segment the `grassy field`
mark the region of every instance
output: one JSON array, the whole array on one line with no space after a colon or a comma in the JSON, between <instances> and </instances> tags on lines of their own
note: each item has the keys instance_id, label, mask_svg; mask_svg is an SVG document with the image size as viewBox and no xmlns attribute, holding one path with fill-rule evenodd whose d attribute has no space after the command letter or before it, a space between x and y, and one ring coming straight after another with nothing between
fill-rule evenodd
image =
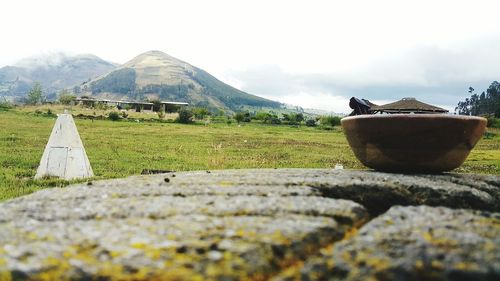
<instances>
[{"instance_id":1,"label":"grassy field","mask_svg":"<svg viewBox=\"0 0 500 281\"><path fill-rule=\"evenodd\" d=\"M199 124L186 125L171 123L138 122L76 119L76 123L94 171L96 178L112 178L140 174L143 169L181 170L200 170L242 168L271 168L294 167L331 168L340 163L347 169L360 169L364 167L355 159L340 128L328 131L302 126L297 128L249 123L239 126L235 124L211 124L207 126ZM69 183L54 179L32 180L56 118L34 113L25 108L0 112L0 200L23 195L45 187L63 186ZM500 130L496 129L486 138L482 139L473 151L464 165L455 171L462 172L500 174Z\"/></svg>"}]
</instances>

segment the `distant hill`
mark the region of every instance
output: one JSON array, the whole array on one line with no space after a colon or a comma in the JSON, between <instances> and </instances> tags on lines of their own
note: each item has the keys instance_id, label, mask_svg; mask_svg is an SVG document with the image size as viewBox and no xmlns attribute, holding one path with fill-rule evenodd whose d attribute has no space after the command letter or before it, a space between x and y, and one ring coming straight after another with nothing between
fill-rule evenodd
<instances>
[{"instance_id":1,"label":"distant hill","mask_svg":"<svg viewBox=\"0 0 500 281\"><path fill-rule=\"evenodd\" d=\"M88 54L82 55L70 56L60 53L27 58L20 61L13 66L7 66L0 68L0 96L13 98L25 96L35 82L40 82L46 95L53 95L62 89L74 86L108 72L116 68L117 64L108 62L96 56Z\"/></svg>"},{"instance_id":2,"label":"distant hill","mask_svg":"<svg viewBox=\"0 0 500 281\"><path fill-rule=\"evenodd\" d=\"M138 56L107 74L85 83L80 86L81 94L104 98L137 100L150 99L159 99L169 101L187 102L195 106L202 106L211 109L222 109L232 111L238 111L249 107L254 108L277 108L282 107L280 103L243 92L220 81L205 71L159 51L149 51Z\"/></svg>"}]
</instances>

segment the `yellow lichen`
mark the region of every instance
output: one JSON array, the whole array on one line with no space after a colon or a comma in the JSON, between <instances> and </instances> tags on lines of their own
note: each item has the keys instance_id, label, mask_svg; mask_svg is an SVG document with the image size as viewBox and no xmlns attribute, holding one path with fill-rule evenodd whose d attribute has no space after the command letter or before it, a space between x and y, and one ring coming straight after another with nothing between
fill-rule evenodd
<instances>
[{"instance_id":1,"label":"yellow lichen","mask_svg":"<svg viewBox=\"0 0 500 281\"><path fill-rule=\"evenodd\" d=\"M38 235L34 232L30 232L27 236L27 238L31 240L35 240L38 239Z\"/></svg>"},{"instance_id":2,"label":"yellow lichen","mask_svg":"<svg viewBox=\"0 0 500 281\"><path fill-rule=\"evenodd\" d=\"M124 252L118 251L110 251L109 255L113 258L121 256L123 253Z\"/></svg>"},{"instance_id":3,"label":"yellow lichen","mask_svg":"<svg viewBox=\"0 0 500 281\"><path fill-rule=\"evenodd\" d=\"M283 244L287 245L292 243L291 242L290 239L281 233L282 232L278 230L274 232L273 232L271 236L272 241L276 242L277 243Z\"/></svg>"},{"instance_id":4,"label":"yellow lichen","mask_svg":"<svg viewBox=\"0 0 500 281\"><path fill-rule=\"evenodd\" d=\"M435 269L442 270L444 269L444 266L442 262L435 260L434 259L431 263L431 267Z\"/></svg>"},{"instance_id":5,"label":"yellow lichen","mask_svg":"<svg viewBox=\"0 0 500 281\"><path fill-rule=\"evenodd\" d=\"M454 266L457 270L458 269L466 271L473 270L477 270L478 266L477 264L468 262L457 262L459 263L455 263Z\"/></svg>"},{"instance_id":6,"label":"yellow lichen","mask_svg":"<svg viewBox=\"0 0 500 281\"><path fill-rule=\"evenodd\" d=\"M47 270L38 273L34 279L39 280L45 281L56 280L68 280L70 276L67 276L67 272L70 267L68 260L61 260L54 257L47 257L43 262L44 267Z\"/></svg>"},{"instance_id":7,"label":"yellow lichen","mask_svg":"<svg viewBox=\"0 0 500 281\"><path fill-rule=\"evenodd\" d=\"M6 271L0 271L0 281L12 281L13 279L11 273Z\"/></svg>"},{"instance_id":8,"label":"yellow lichen","mask_svg":"<svg viewBox=\"0 0 500 281\"><path fill-rule=\"evenodd\" d=\"M294 280L298 281L301 280L301 269L302 269L304 265L303 261L297 261L289 266L289 267L282 271L279 275L283 279L290 280Z\"/></svg>"},{"instance_id":9,"label":"yellow lichen","mask_svg":"<svg viewBox=\"0 0 500 281\"><path fill-rule=\"evenodd\" d=\"M422 235L424 239L428 242L432 242L433 238L432 234L428 232L424 232Z\"/></svg>"},{"instance_id":10,"label":"yellow lichen","mask_svg":"<svg viewBox=\"0 0 500 281\"><path fill-rule=\"evenodd\" d=\"M221 187L231 187L235 185L233 182L227 181L221 181L217 184Z\"/></svg>"},{"instance_id":11,"label":"yellow lichen","mask_svg":"<svg viewBox=\"0 0 500 281\"><path fill-rule=\"evenodd\" d=\"M146 244L141 242L135 242L137 243L133 243L130 245L134 248L139 249L144 249L146 246Z\"/></svg>"},{"instance_id":12,"label":"yellow lichen","mask_svg":"<svg viewBox=\"0 0 500 281\"><path fill-rule=\"evenodd\" d=\"M418 270L422 270L424 268L424 264L422 260L417 260L415 263L415 268Z\"/></svg>"},{"instance_id":13,"label":"yellow lichen","mask_svg":"<svg viewBox=\"0 0 500 281\"><path fill-rule=\"evenodd\" d=\"M344 237L343 236L342 240L346 240L351 238L357 235L358 231L358 228L352 227L354 228L351 228L346 231L345 230Z\"/></svg>"},{"instance_id":14,"label":"yellow lichen","mask_svg":"<svg viewBox=\"0 0 500 281\"><path fill-rule=\"evenodd\" d=\"M172 269L155 274L150 275L146 280L156 280L174 281L185 280L202 281L207 280L204 276L189 269L183 268L172 268ZM144 280L146 279L140 279L129 278L125 280Z\"/></svg>"},{"instance_id":15,"label":"yellow lichen","mask_svg":"<svg viewBox=\"0 0 500 281\"><path fill-rule=\"evenodd\" d=\"M426 241L434 246L444 249L449 249L456 248L460 246L458 241L452 240L450 239L437 237L437 235L434 235L429 232L426 232L422 233L422 236Z\"/></svg>"}]
</instances>

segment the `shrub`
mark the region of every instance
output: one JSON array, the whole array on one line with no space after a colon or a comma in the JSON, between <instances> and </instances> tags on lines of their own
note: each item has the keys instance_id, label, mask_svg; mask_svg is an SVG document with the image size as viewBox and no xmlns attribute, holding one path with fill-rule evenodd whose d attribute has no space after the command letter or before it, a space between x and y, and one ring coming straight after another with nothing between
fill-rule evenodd
<instances>
[{"instance_id":1,"label":"shrub","mask_svg":"<svg viewBox=\"0 0 500 281\"><path fill-rule=\"evenodd\" d=\"M494 133L490 132L486 131L483 136L484 139L492 139L497 135Z\"/></svg>"},{"instance_id":2,"label":"shrub","mask_svg":"<svg viewBox=\"0 0 500 281\"><path fill-rule=\"evenodd\" d=\"M180 109L178 113L180 115L176 118L175 122L180 123L187 124L192 122L192 120L193 114L191 110L185 109Z\"/></svg>"},{"instance_id":3,"label":"shrub","mask_svg":"<svg viewBox=\"0 0 500 281\"><path fill-rule=\"evenodd\" d=\"M280 119L279 119L277 115L272 114L272 115L270 114L264 121L264 123L270 123L268 124L278 125L282 123Z\"/></svg>"},{"instance_id":4,"label":"shrub","mask_svg":"<svg viewBox=\"0 0 500 281\"><path fill-rule=\"evenodd\" d=\"M328 125L334 127L334 126L338 126L342 123L340 122L341 118L337 116L321 116L320 119L320 123L323 125Z\"/></svg>"},{"instance_id":5,"label":"shrub","mask_svg":"<svg viewBox=\"0 0 500 281\"><path fill-rule=\"evenodd\" d=\"M238 123L243 122L248 122L252 121L252 118L250 116L250 112L246 111L244 112L237 112L234 116L234 118Z\"/></svg>"},{"instance_id":6,"label":"shrub","mask_svg":"<svg viewBox=\"0 0 500 281\"><path fill-rule=\"evenodd\" d=\"M69 105L73 103L76 99L76 96L71 94L68 91L64 90L60 93L59 98L59 102L64 105Z\"/></svg>"},{"instance_id":7,"label":"shrub","mask_svg":"<svg viewBox=\"0 0 500 281\"><path fill-rule=\"evenodd\" d=\"M486 119L487 117L487 127L492 128L500 128L500 118L495 118L493 114L490 115L485 116Z\"/></svg>"},{"instance_id":8,"label":"shrub","mask_svg":"<svg viewBox=\"0 0 500 281\"><path fill-rule=\"evenodd\" d=\"M271 117L271 114L267 112L260 111L255 114L254 119L259 120L264 122L269 118Z\"/></svg>"},{"instance_id":9,"label":"shrub","mask_svg":"<svg viewBox=\"0 0 500 281\"><path fill-rule=\"evenodd\" d=\"M251 122L250 112L237 112L234 116L233 118L238 122L236 123L245 122Z\"/></svg>"},{"instance_id":10,"label":"shrub","mask_svg":"<svg viewBox=\"0 0 500 281\"><path fill-rule=\"evenodd\" d=\"M301 123L304 119L304 117L302 113L293 113L285 114L284 112L283 117L283 121L290 125L297 125Z\"/></svg>"},{"instance_id":11,"label":"shrub","mask_svg":"<svg viewBox=\"0 0 500 281\"><path fill-rule=\"evenodd\" d=\"M153 111L156 112L160 112L162 110L162 106L161 101L157 99L152 99L154 100L149 100L149 102L153 103Z\"/></svg>"},{"instance_id":12,"label":"shrub","mask_svg":"<svg viewBox=\"0 0 500 281\"><path fill-rule=\"evenodd\" d=\"M205 118L205 117L210 115L210 111L206 108L200 107L194 107L192 111L194 115L195 118L201 120Z\"/></svg>"},{"instance_id":13,"label":"shrub","mask_svg":"<svg viewBox=\"0 0 500 281\"><path fill-rule=\"evenodd\" d=\"M160 109L157 113L159 119L164 119L165 115L165 112L163 108L160 108Z\"/></svg>"},{"instance_id":14,"label":"shrub","mask_svg":"<svg viewBox=\"0 0 500 281\"><path fill-rule=\"evenodd\" d=\"M312 127L316 126L316 121L313 119L309 119L307 120L306 120L305 124L307 125L305 126Z\"/></svg>"},{"instance_id":15,"label":"shrub","mask_svg":"<svg viewBox=\"0 0 500 281\"><path fill-rule=\"evenodd\" d=\"M113 121L116 121L120 119L120 114L118 112L114 111L113 111L108 114L108 118Z\"/></svg>"},{"instance_id":16,"label":"shrub","mask_svg":"<svg viewBox=\"0 0 500 281\"><path fill-rule=\"evenodd\" d=\"M0 101L0 111L7 111L13 108L13 105L9 102L6 100L2 100L4 101Z\"/></svg>"},{"instance_id":17,"label":"shrub","mask_svg":"<svg viewBox=\"0 0 500 281\"><path fill-rule=\"evenodd\" d=\"M271 124L277 125L281 124L281 121L278 117L274 116L269 120L270 125Z\"/></svg>"},{"instance_id":18,"label":"shrub","mask_svg":"<svg viewBox=\"0 0 500 281\"><path fill-rule=\"evenodd\" d=\"M304 121L304 117L302 113L297 113L299 114L294 114L292 115L296 122L300 123L300 122Z\"/></svg>"}]
</instances>

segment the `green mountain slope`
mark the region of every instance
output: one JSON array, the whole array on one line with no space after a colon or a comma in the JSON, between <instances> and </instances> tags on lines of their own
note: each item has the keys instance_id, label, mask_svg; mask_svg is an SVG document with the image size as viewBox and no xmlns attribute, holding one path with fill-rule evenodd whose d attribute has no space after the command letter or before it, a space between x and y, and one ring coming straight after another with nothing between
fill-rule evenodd
<instances>
[{"instance_id":1,"label":"green mountain slope","mask_svg":"<svg viewBox=\"0 0 500 281\"><path fill-rule=\"evenodd\" d=\"M11 97L13 98L25 96L35 82L40 82L46 95L50 95L55 93L62 89L69 88L73 86L84 82L115 69L117 65L103 60L96 56L92 55L82 55L70 56L60 53L48 55L28 58L19 61L15 66L7 66L0 68L0 96Z\"/></svg>"},{"instance_id":2,"label":"green mountain slope","mask_svg":"<svg viewBox=\"0 0 500 281\"><path fill-rule=\"evenodd\" d=\"M159 51L150 51L136 57L114 71L86 83L81 86L82 95L92 95L98 97L107 98L137 100L150 99L158 99L172 101L187 102L195 106L201 106L213 109L222 109L232 111L237 111L249 107L255 107L278 108L282 106L279 102L269 100L243 92L222 82L205 71Z\"/></svg>"}]
</instances>

